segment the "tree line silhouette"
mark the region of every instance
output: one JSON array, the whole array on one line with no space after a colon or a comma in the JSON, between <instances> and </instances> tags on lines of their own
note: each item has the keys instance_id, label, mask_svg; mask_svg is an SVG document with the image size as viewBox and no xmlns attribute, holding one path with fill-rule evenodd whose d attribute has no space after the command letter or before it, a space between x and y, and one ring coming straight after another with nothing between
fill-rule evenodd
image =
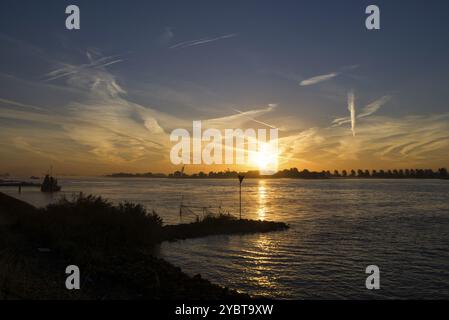
<instances>
[{"instance_id":1,"label":"tree line silhouette","mask_svg":"<svg viewBox=\"0 0 449 320\"><path fill-rule=\"evenodd\" d=\"M274 175L280 177L299 178L383 178L391 178L395 179L408 178L423 178L427 179L440 178L448 178L448 173L446 168L441 168L436 171L429 169L415 169L373 170L360 170L362 169L355 170L353 169L349 171L345 170L324 171L318 172L310 171L306 169L300 171L296 168L293 168L280 171Z\"/></svg>"},{"instance_id":2,"label":"tree line silhouette","mask_svg":"<svg viewBox=\"0 0 449 320\"><path fill-rule=\"evenodd\" d=\"M188 174L181 171L176 171L167 175L162 173L144 173L140 174L120 173L112 174L108 177L131 177L154 178L199 178L197 179L214 178L218 179L225 178L237 178L239 174L249 178L290 178L313 179L328 179L332 178L349 179L367 178L390 179L449 179L447 168L440 168L435 171L431 169L413 169L373 170L361 170L363 169L354 170L314 171L309 171L308 169L298 170L296 167L279 171L272 175L261 175L258 170L244 172L230 171L231 170L206 173L202 171L198 173Z\"/></svg>"}]
</instances>

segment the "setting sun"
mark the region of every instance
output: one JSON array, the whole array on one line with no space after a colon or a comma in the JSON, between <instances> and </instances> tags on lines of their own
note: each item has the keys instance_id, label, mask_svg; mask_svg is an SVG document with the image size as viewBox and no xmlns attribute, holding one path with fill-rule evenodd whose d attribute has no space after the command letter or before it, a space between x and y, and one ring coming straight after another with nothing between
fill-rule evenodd
<instances>
[{"instance_id":1,"label":"setting sun","mask_svg":"<svg viewBox=\"0 0 449 320\"><path fill-rule=\"evenodd\" d=\"M278 161L278 154L276 150L271 143L261 143L258 150L254 155L252 162L257 166L261 174L272 174L277 171Z\"/></svg>"}]
</instances>

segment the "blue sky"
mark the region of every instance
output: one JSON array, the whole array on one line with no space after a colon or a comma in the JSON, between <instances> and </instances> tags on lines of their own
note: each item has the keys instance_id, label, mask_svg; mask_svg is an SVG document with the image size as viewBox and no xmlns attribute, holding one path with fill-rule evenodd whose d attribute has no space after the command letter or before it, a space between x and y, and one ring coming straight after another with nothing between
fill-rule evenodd
<instances>
[{"instance_id":1,"label":"blue sky","mask_svg":"<svg viewBox=\"0 0 449 320\"><path fill-rule=\"evenodd\" d=\"M168 135L173 128L191 125L192 120L222 119L223 126L235 126L236 109L243 112L239 124L244 127L255 125L249 118L254 116L281 129L282 166L297 166L315 169L386 168L414 166L423 167L447 166L448 158L449 44L449 4L445 1L375 1L381 11L381 31L368 31L365 27L365 7L374 2L366 1L53 1L2 1L0 13L0 133L3 157L0 161L0 171L23 172L42 172L52 163L63 173L90 174L99 170L164 171L172 170L168 162ZM65 30L65 6L76 3L81 9L81 31ZM348 119L347 96L353 91L358 118L354 138Z\"/></svg>"}]
</instances>

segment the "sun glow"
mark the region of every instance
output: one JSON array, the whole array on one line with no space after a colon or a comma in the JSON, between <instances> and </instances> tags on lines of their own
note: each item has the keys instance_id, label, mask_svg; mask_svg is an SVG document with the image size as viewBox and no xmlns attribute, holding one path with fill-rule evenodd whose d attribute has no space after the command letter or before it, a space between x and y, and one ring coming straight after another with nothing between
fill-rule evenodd
<instances>
[{"instance_id":1,"label":"sun glow","mask_svg":"<svg viewBox=\"0 0 449 320\"><path fill-rule=\"evenodd\" d=\"M277 148L274 147L272 143L261 143L259 146L258 151L253 154L253 158L251 162L256 166L257 166L261 174L266 175L274 174L277 170L278 164L278 157Z\"/></svg>"}]
</instances>

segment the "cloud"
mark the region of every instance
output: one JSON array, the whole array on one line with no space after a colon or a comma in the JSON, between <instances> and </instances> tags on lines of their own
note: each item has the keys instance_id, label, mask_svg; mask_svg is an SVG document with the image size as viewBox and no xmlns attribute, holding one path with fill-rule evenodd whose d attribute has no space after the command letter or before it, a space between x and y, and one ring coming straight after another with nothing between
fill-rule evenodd
<instances>
[{"instance_id":1,"label":"cloud","mask_svg":"<svg viewBox=\"0 0 449 320\"><path fill-rule=\"evenodd\" d=\"M365 107L364 108L361 113L356 117L358 118L363 118L373 114L379 110L380 108L381 107L391 99L391 96L384 96L379 99L371 103Z\"/></svg>"},{"instance_id":2,"label":"cloud","mask_svg":"<svg viewBox=\"0 0 449 320\"><path fill-rule=\"evenodd\" d=\"M335 72L327 74L316 76L302 81L300 82L300 86L308 86L316 84L322 82L327 81L339 75L339 73Z\"/></svg>"},{"instance_id":3,"label":"cloud","mask_svg":"<svg viewBox=\"0 0 449 320\"><path fill-rule=\"evenodd\" d=\"M356 119L361 119L370 116L376 112L385 104L391 99L391 96L384 96L378 99L364 107L360 113L356 113L355 99L354 92L349 92L348 95L348 109L350 112L350 116L334 119L332 123L332 127L340 126L344 124L351 123L351 130L354 137L355 134Z\"/></svg>"},{"instance_id":4,"label":"cloud","mask_svg":"<svg viewBox=\"0 0 449 320\"><path fill-rule=\"evenodd\" d=\"M0 98L0 104L10 106L18 107L27 109L31 109L40 111L44 111L44 109L40 107L35 106L21 103L14 101Z\"/></svg>"},{"instance_id":5,"label":"cloud","mask_svg":"<svg viewBox=\"0 0 449 320\"><path fill-rule=\"evenodd\" d=\"M48 73L47 78L60 76L61 81L54 83L36 81L32 84L35 92L43 93L32 97L38 102L30 104L6 95L0 98L0 145L2 152L0 163L3 170L14 170L21 172L20 168L36 168L43 171L51 163L59 164L55 168L74 168L72 172L94 174L118 170L170 170L169 151L172 145L169 140L169 134L173 128L191 128L194 118L178 116L155 110L151 106L135 103L127 94L127 87L109 70L103 66L121 58L117 56L104 56L93 50L86 51L87 66L83 67L67 63L56 63L60 67ZM364 168L434 167L441 166L449 161L449 113L411 115L400 117L380 116L375 113L390 100L391 96L383 96L362 108L356 108L349 97L348 106L354 105L354 127L358 134L354 138L343 124L352 123L350 115L333 120L331 127L307 127L301 130L294 130L290 127L279 133L280 167L294 167L316 169ZM247 109L237 108L232 111L227 104L223 116L208 116L203 121L203 128L251 128L266 126L276 115L276 104ZM25 93L31 81L15 81L18 89ZM64 97L56 102L47 103L46 98L57 93ZM291 116L286 120L295 121L295 129L300 118ZM284 124L279 117L276 124Z\"/></svg>"},{"instance_id":6,"label":"cloud","mask_svg":"<svg viewBox=\"0 0 449 320\"><path fill-rule=\"evenodd\" d=\"M170 163L168 158L171 146L169 134L173 128L191 128L193 119L182 119L131 101L127 96L127 90L119 83L114 75L104 68L95 68L91 66L101 66L115 60L108 57L102 57L91 51L87 51L88 67L75 67L74 72L69 72L74 65L63 63L64 67L48 73L49 78L60 76L62 81L57 85L84 93L62 104L50 112L44 108L42 110L16 101L1 99L0 103L4 103L7 108L0 108L0 135L5 151L20 154L19 159L37 157L36 166L55 161L59 162L59 167L67 167L75 163L83 167L77 171L94 166L103 166L105 171L115 167L131 167L135 169L144 168L167 167ZM244 111L239 111L235 114L203 120L204 128L211 127L219 129L241 127L255 122L261 124L256 118L274 110L276 106L272 104L265 107ZM48 86L48 84L41 82L41 86ZM17 124L27 122L22 127Z\"/></svg>"},{"instance_id":7,"label":"cloud","mask_svg":"<svg viewBox=\"0 0 449 320\"><path fill-rule=\"evenodd\" d=\"M275 129L276 127L265 122L258 120L255 119L255 118L247 116L247 113L244 112L237 109L232 108L232 109L245 117L250 120L254 122L270 128ZM277 107L277 104L269 104L267 109L264 109L268 112L272 111L273 109Z\"/></svg>"},{"instance_id":8,"label":"cloud","mask_svg":"<svg viewBox=\"0 0 449 320\"><path fill-rule=\"evenodd\" d=\"M348 71L353 70L359 67L359 65L355 64L356 65L345 66L340 68L339 71L332 72L327 74L315 76L301 81L299 86L308 86L316 84L330 80Z\"/></svg>"},{"instance_id":9,"label":"cloud","mask_svg":"<svg viewBox=\"0 0 449 320\"><path fill-rule=\"evenodd\" d=\"M170 147L168 136L170 129L162 123L183 128L191 128L191 119L180 119L130 101L126 98L126 89L121 87L114 76L106 71L91 70L67 77L66 82L86 91L86 98L81 101L61 105L59 110L51 113L44 113L37 109L16 107L20 102L13 101L5 108L0 108L0 119L14 120L3 122L0 128L1 146L5 154L16 154L17 159L29 159L33 154L33 166L48 166L49 161L65 166L78 163L81 168L95 168L107 172L110 168L128 166L137 170L144 168L154 168L158 163L167 166ZM369 168L416 167L440 166L449 160L449 114L419 115L393 118L374 114L390 97L384 96L367 105L356 117L365 121L357 123L357 137L347 135L347 129L338 125L326 128L314 127L299 131L280 132L279 148L280 152L279 162L282 167L297 166L301 168L358 169L365 165ZM203 127L220 129L252 127L255 120L276 110L276 104L244 111L237 110L235 114L203 120ZM19 127L15 121L26 121L31 124ZM342 118L350 122L350 117Z\"/></svg>"},{"instance_id":10,"label":"cloud","mask_svg":"<svg viewBox=\"0 0 449 320\"><path fill-rule=\"evenodd\" d=\"M235 114L218 118L208 119L203 122L204 126L205 127L221 129L236 128L241 128L245 127L248 123L255 122L267 126L267 124L257 120L255 120L255 117L263 115L272 111L277 107L273 104L269 104L268 106L262 108L245 111L241 111L233 109L238 114Z\"/></svg>"},{"instance_id":11,"label":"cloud","mask_svg":"<svg viewBox=\"0 0 449 320\"><path fill-rule=\"evenodd\" d=\"M220 40L225 39L231 38L237 36L237 34L233 33L235 34L228 34L216 37L210 38L204 38L193 40L181 42L170 46L170 50L171 49L180 48L178 49L185 48L195 46L202 45Z\"/></svg>"},{"instance_id":12,"label":"cloud","mask_svg":"<svg viewBox=\"0 0 449 320\"><path fill-rule=\"evenodd\" d=\"M155 110L133 103L126 98L126 91L117 81L114 75L108 72L104 67L118 62L117 56L102 56L92 51L87 51L86 56L89 61L86 65L77 66L66 63L58 63L61 67L46 74L47 81L62 78L61 86L79 90L84 95L78 95L76 100L70 99L64 104L59 105L58 109L47 112L48 110L26 105L20 102L0 99L0 104L6 104L8 109L0 108L0 120L8 119L8 122L3 121L0 130L1 138L11 142L9 149L19 149L23 152L30 152L41 158L55 159L54 155L63 163L72 163L72 155L84 153L84 157L78 157L93 164L116 165L145 161L148 157L161 158L168 153L169 142L166 131L160 125L156 118L158 114ZM61 148L61 139L65 141L64 148ZM36 142L41 134L42 143ZM66 150L66 154L61 154L58 150ZM53 151L53 146L60 148ZM26 126L20 125L26 121Z\"/></svg>"},{"instance_id":13,"label":"cloud","mask_svg":"<svg viewBox=\"0 0 449 320\"><path fill-rule=\"evenodd\" d=\"M355 96L353 92L349 92L348 95L348 110L350 111L351 129L353 136L355 136L355 132L356 116L355 97Z\"/></svg>"},{"instance_id":14,"label":"cloud","mask_svg":"<svg viewBox=\"0 0 449 320\"><path fill-rule=\"evenodd\" d=\"M97 58L93 56L94 52L87 51L86 55L90 63L78 65L68 64L64 63L61 67L48 73L44 75L44 81L51 81L77 74L90 69L99 69L124 61L116 55ZM94 53L97 55L99 53Z\"/></svg>"},{"instance_id":15,"label":"cloud","mask_svg":"<svg viewBox=\"0 0 449 320\"><path fill-rule=\"evenodd\" d=\"M364 122L357 124L357 136L353 137L346 134L346 129L342 127L336 127L322 128L316 127L284 136L278 141L281 152L280 166L299 166L311 168L315 166L322 168L343 168L347 169L370 168L394 168L437 167L449 161L449 113L430 115L413 115L402 117L373 116L365 118Z\"/></svg>"}]
</instances>

